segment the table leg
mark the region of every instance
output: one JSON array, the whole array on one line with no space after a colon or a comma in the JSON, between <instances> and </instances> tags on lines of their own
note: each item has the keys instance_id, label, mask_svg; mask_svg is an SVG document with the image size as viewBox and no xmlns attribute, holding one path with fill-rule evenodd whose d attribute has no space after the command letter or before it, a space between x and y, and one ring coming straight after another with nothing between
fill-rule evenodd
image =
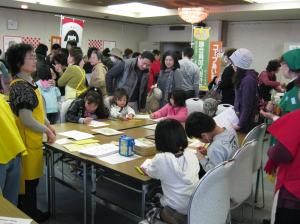
<instances>
[{"instance_id":1,"label":"table leg","mask_svg":"<svg viewBox=\"0 0 300 224\"><path fill-rule=\"evenodd\" d=\"M83 166L83 191L84 203L83 207L84 205L84 224L87 224L87 170L86 163L84 162L82 162Z\"/></svg>"},{"instance_id":2,"label":"table leg","mask_svg":"<svg viewBox=\"0 0 300 224\"><path fill-rule=\"evenodd\" d=\"M50 151L50 164L49 162L50 168L50 174L49 172L50 180L50 187L49 189L51 197L50 204L51 202L51 211L52 216L55 216L56 209L55 202L55 164L54 153L51 149Z\"/></svg>"},{"instance_id":3,"label":"table leg","mask_svg":"<svg viewBox=\"0 0 300 224\"><path fill-rule=\"evenodd\" d=\"M91 192L91 224L94 224L95 222L96 205L96 203L94 195L93 195L96 191L96 170L93 164L91 167L91 181L92 185Z\"/></svg>"}]
</instances>

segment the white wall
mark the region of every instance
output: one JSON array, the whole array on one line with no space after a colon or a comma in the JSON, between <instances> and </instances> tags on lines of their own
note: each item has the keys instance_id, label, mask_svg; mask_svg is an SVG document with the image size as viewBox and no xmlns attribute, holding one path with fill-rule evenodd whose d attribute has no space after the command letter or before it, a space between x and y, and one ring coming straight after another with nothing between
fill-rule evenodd
<instances>
[{"instance_id":1,"label":"white wall","mask_svg":"<svg viewBox=\"0 0 300 224\"><path fill-rule=\"evenodd\" d=\"M250 22L232 22L228 24L227 47L233 47L238 48L243 47L247 48L252 51L254 55L254 59L253 66L259 73L264 70L269 60L273 59L278 58L283 54L284 50L284 44L287 42L300 42L300 21L293 20L295 21L272 21Z\"/></svg>"},{"instance_id":2,"label":"white wall","mask_svg":"<svg viewBox=\"0 0 300 224\"><path fill-rule=\"evenodd\" d=\"M151 42L190 42L192 33L191 29L191 25L185 27L185 30L181 31L170 31L169 28L170 25L154 25L150 27L149 26L148 41ZM208 27L211 27L211 40L216 41L216 40L220 40L221 34L221 21L210 21L206 23Z\"/></svg>"},{"instance_id":3,"label":"white wall","mask_svg":"<svg viewBox=\"0 0 300 224\"><path fill-rule=\"evenodd\" d=\"M44 13L0 8L0 47L3 51L3 35L26 36L37 37L41 38L41 42L50 46L50 39L51 35L59 35L60 23L60 18L48 13ZM86 21L83 34L83 45L82 47L85 52L88 48L88 40L90 39L109 40L116 41L116 46L122 50L128 47L134 50L138 50L140 41L148 39L147 38L148 27L143 25L138 25L126 23L84 18ZM12 19L18 21L18 30L7 30L7 19Z\"/></svg>"}]
</instances>

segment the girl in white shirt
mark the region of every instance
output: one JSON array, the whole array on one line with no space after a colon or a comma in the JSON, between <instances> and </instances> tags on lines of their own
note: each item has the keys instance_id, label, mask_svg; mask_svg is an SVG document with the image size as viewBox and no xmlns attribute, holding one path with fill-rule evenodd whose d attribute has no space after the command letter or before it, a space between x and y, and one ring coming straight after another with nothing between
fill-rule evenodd
<instances>
[{"instance_id":1,"label":"girl in white shirt","mask_svg":"<svg viewBox=\"0 0 300 224\"><path fill-rule=\"evenodd\" d=\"M110 115L113 119L114 118L125 120L129 120L133 119L135 115L135 111L128 105L129 98L127 93L125 89L121 88L117 88L119 89L116 89L113 100L113 102L110 107Z\"/></svg>"},{"instance_id":2,"label":"girl in white shirt","mask_svg":"<svg viewBox=\"0 0 300 224\"><path fill-rule=\"evenodd\" d=\"M160 202L163 208L160 214L162 220L168 223L178 223L180 224L187 223L187 212L190 199L199 181L198 173L200 169L198 159L194 152L186 148L188 144L187 138L183 127L178 121L171 119L166 119L158 123L155 132L155 138L156 148L161 153L157 153L153 159L144 161L141 167L147 175L153 178L161 180L163 195L160 200Z\"/></svg>"}]
</instances>

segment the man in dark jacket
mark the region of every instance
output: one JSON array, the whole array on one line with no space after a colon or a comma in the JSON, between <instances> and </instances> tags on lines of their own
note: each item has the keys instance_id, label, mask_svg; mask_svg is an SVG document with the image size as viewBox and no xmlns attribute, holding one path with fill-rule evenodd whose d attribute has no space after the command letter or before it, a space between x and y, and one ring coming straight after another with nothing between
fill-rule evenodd
<instances>
[{"instance_id":1,"label":"man in dark jacket","mask_svg":"<svg viewBox=\"0 0 300 224\"><path fill-rule=\"evenodd\" d=\"M124 88L127 92L129 96L129 105L136 111L143 111L146 105L147 89L148 78L149 74L149 69L151 64L154 60L154 57L152 53L148 51L144 51L138 58L129 59L122 63L115 65L112 69L107 72L106 77L106 83L107 91L109 96L113 96L114 90L113 83L115 82L117 88Z\"/></svg>"},{"instance_id":2,"label":"man in dark jacket","mask_svg":"<svg viewBox=\"0 0 300 224\"><path fill-rule=\"evenodd\" d=\"M49 65L46 63L46 59L48 48L47 46L43 44L39 44L35 51L37 60L36 69L35 75L34 73L33 76L34 81L38 81L40 76L41 73L43 77L47 77L50 79L52 78L51 73Z\"/></svg>"}]
</instances>

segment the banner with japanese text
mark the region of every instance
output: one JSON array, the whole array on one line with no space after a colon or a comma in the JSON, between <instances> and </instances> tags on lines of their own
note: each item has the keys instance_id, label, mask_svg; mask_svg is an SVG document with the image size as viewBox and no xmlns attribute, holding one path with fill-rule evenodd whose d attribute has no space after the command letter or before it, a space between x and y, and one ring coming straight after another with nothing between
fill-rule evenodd
<instances>
[{"instance_id":1,"label":"banner with japanese text","mask_svg":"<svg viewBox=\"0 0 300 224\"><path fill-rule=\"evenodd\" d=\"M210 40L210 28L196 27L194 28L193 29L193 46L194 52L193 61L198 65L200 72L200 78L199 89L202 91L207 91L209 82L208 81L208 68L209 60Z\"/></svg>"},{"instance_id":2,"label":"banner with japanese text","mask_svg":"<svg viewBox=\"0 0 300 224\"><path fill-rule=\"evenodd\" d=\"M80 47L82 46L82 36L83 32L84 20L80 20L72 18L62 17L61 20L61 39L62 47L66 47L67 42L71 40L73 40L77 42L77 46Z\"/></svg>"},{"instance_id":3,"label":"banner with japanese text","mask_svg":"<svg viewBox=\"0 0 300 224\"><path fill-rule=\"evenodd\" d=\"M220 41L213 41L211 42L210 43L210 50L209 57L208 76L208 83L210 83L213 79L215 76L220 77L221 69L221 60L222 46L222 42Z\"/></svg>"}]
</instances>

